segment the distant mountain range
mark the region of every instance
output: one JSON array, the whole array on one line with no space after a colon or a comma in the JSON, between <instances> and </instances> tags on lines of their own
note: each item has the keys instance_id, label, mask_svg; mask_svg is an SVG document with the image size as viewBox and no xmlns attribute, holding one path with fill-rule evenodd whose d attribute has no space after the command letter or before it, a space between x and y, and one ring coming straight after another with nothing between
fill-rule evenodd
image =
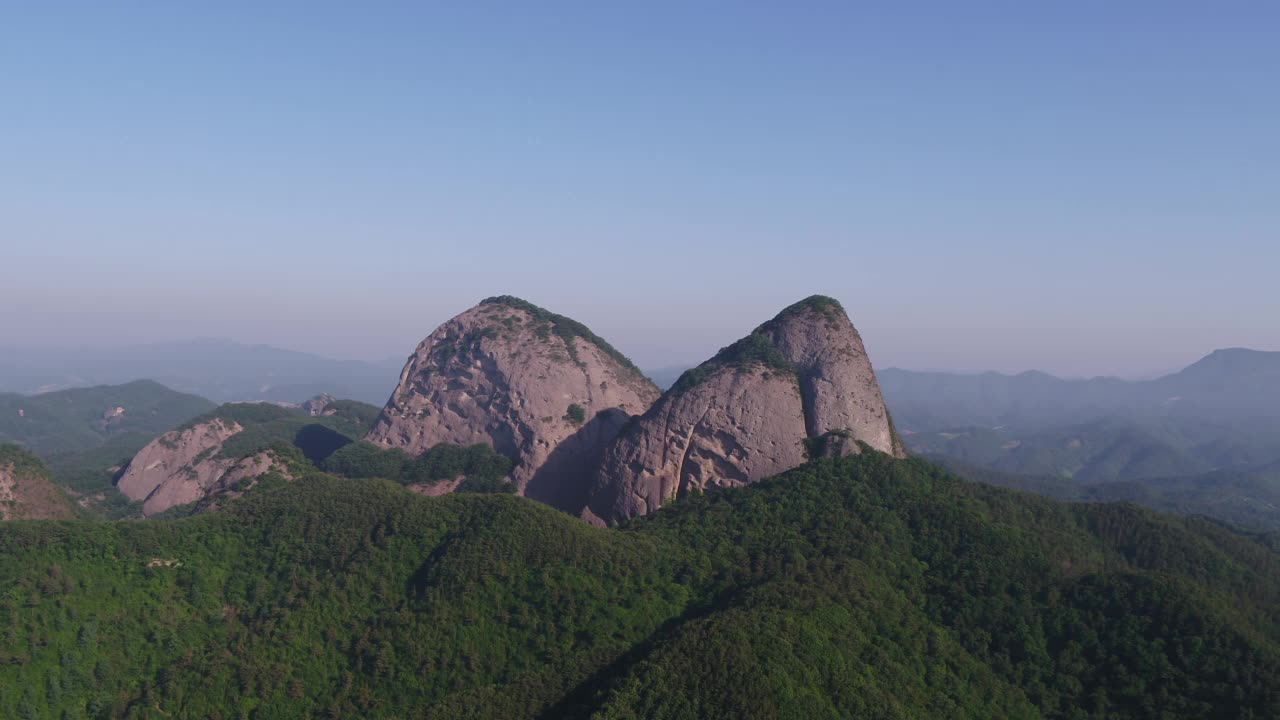
<instances>
[{"instance_id":1,"label":"distant mountain range","mask_svg":"<svg viewBox=\"0 0 1280 720\"><path fill-rule=\"evenodd\" d=\"M254 400L298 403L322 393L383 405L394 387L405 361L398 359L377 362L345 361L263 345L249 345L217 339L174 342L106 349L50 349L0 348L0 391L28 394L75 387L123 383L148 378L178 391L199 395L217 403Z\"/></svg>"},{"instance_id":2,"label":"distant mountain range","mask_svg":"<svg viewBox=\"0 0 1280 720\"><path fill-rule=\"evenodd\" d=\"M1217 351L1179 372L1149 381L1127 381L1111 378L1069 381L1034 371L1012 376L993 373L968 375L887 369L878 373L886 400L910 447L1012 472L1048 472L1073 476L1084 470L1088 479L1101 480L1166 475L1176 468L1188 473L1269 462L1280 458L1280 352L1231 349ZM1118 471L1087 470L1099 452L1131 454L1131 459L1109 461ZM1117 439L1124 439L1123 447L1114 447Z\"/></svg>"},{"instance_id":3,"label":"distant mountain range","mask_svg":"<svg viewBox=\"0 0 1280 720\"><path fill-rule=\"evenodd\" d=\"M1202 513L1259 529L1280 529L1280 353L1230 348L1216 351L1182 371L1148 381L1127 381L1111 378L1064 380L1041 373L967 375L887 369L878 373L885 397L909 449L944 464L965 477L1071 500L1127 500L1169 511Z\"/></svg>"},{"instance_id":4,"label":"distant mountain range","mask_svg":"<svg viewBox=\"0 0 1280 720\"><path fill-rule=\"evenodd\" d=\"M1182 421L1194 419L1207 424L1224 422L1246 429L1257 421L1274 422L1280 415L1280 353L1240 349L1217 350L1181 371L1150 381L1129 381L1113 378L1065 380L1035 370L1011 376L991 372L973 375L888 369L877 372L879 381L900 426L909 431L924 432L967 426L1000 427L1025 430L1091 421L1103 416L1121 416L1143 421L1163 420Z\"/></svg>"}]
</instances>

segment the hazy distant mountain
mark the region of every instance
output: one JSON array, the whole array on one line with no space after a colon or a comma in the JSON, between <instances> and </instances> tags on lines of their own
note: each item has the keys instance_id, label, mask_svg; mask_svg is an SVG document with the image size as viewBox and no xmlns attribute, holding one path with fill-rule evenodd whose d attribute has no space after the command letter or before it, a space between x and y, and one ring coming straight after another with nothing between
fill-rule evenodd
<instances>
[{"instance_id":1,"label":"hazy distant mountain","mask_svg":"<svg viewBox=\"0 0 1280 720\"><path fill-rule=\"evenodd\" d=\"M256 400L298 402L321 393L383 405L396 383L403 360L373 363L340 360L263 345L247 345L224 340L198 340L104 349L50 349L0 348L0 391L31 393L81 386L122 383L147 378L179 391L200 395L216 402Z\"/></svg>"},{"instance_id":2,"label":"hazy distant mountain","mask_svg":"<svg viewBox=\"0 0 1280 720\"><path fill-rule=\"evenodd\" d=\"M947 464L967 477L1071 500L1129 500L1162 510L1203 514L1258 529L1280 529L1280 353L1233 349L1219 350L1179 372L1149 381L1125 381L1112 378L1067 381L1034 371L1018 375L925 373L891 369L879 373L885 396L910 450Z\"/></svg>"},{"instance_id":3,"label":"hazy distant mountain","mask_svg":"<svg viewBox=\"0 0 1280 720\"><path fill-rule=\"evenodd\" d=\"M1216 351L1180 372L1149 381L1126 381L1114 378L1064 380L1034 370L1013 376L993 373L971 375L886 369L877 373L887 400L901 428L917 432L932 431L965 426L1006 427L1022 430L1093 421L1112 414L1146 421L1164 419L1224 422L1247 429L1257 422L1275 423L1280 416L1280 352L1229 349Z\"/></svg>"}]
</instances>

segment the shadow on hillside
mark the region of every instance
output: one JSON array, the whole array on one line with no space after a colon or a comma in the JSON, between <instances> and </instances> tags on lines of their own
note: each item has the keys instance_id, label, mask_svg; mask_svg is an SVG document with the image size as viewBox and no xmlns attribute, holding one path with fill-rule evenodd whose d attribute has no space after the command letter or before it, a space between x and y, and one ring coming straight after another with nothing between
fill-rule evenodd
<instances>
[{"instance_id":1,"label":"shadow on hillside","mask_svg":"<svg viewBox=\"0 0 1280 720\"><path fill-rule=\"evenodd\" d=\"M599 413L556 447L531 479L525 489L526 496L575 515L586 506L594 474L602 459L605 448L630 418L628 414L618 408L610 408Z\"/></svg>"},{"instance_id":2,"label":"shadow on hillside","mask_svg":"<svg viewBox=\"0 0 1280 720\"><path fill-rule=\"evenodd\" d=\"M313 463L318 463L327 458L339 449L355 442L344 435L328 427L318 424L309 424L299 429L295 436L293 444L300 449L306 458Z\"/></svg>"}]
</instances>

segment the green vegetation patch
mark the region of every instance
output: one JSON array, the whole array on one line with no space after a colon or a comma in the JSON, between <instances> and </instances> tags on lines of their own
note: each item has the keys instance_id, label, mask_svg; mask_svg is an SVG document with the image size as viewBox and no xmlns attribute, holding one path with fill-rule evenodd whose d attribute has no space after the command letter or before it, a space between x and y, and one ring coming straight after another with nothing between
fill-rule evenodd
<instances>
[{"instance_id":1,"label":"green vegetation patch","mask_svg":"<svg viewBox=\"0 0 1280 720\"><path fill-rule=\"evenodd\" d=\"M759 333L768 331L778 324L805 311L812 310L822 315L830 322L836 322L847 318L847 314L839 301L828 296L818 295L812 295L785 308L771 320L758 327L754 332Z\"/></svg>"},{"instance_id":2,"label":"green vegetation patch","mask_svg":"<svg viewBox=\"0 0 1280 720\"><path fill-rule=\"evenodd\" d=\"M212 411L199 416L178 427L179 432L216 419L229 423L236 423L243 426L260 425L301 415L299 410L268 403L228 403L218 407Z\"/></svg>"},{"instance_id":3,"label":"green vegetation patch","mask_svg":"<svg viewBox=\"0 0 1280 720\"><path fill-rule=\"evenodd\" d=\"M364 441L343 447L321 462L320 466L324 471L352 479L382 478L402 484L432 484L461 477L465 479L459 491L473 490L479 492L514 492L514 487L505 479L512 470L513 462L483 443L469 446L438 444L419 456L411 457L398 448L385 449Z\"/></svg>"},{"instance_id":4,"label":"green vegetation patch","mask_svg":"<svg viewBox=\"0 0 1280 720\"><path fill-rule=\"evenodd\" d=\"M325 413L332 413L331 417L337 417L351 422L360 427L371 428L381 412L381 408L368 403L352 400L336 400L326 405Z\"/></svg>"},{"instance_id":5,"label":"green vegetation patch","mask_svg":"<svg viewBox=\"0 0 1280 720\"><path fill-rule=\"evenodd\" d=\"M576 425L580 425L585 422L586 416L585 409L579 404L574 403L569 405L563 418L564 419Z\"/></svg>"},{"instance_id":6,"label":"green vegetation patch","mask_svg":"<svg viewBox=\"0 0 1280 720\"><path fill-rule=\"evenodd\" d=\"M796 370L767 335L757 332L753 333L721 349L714 357L698 366L683 373L673 386L673 392L681 393L699 385L717 371L726 367L744 369L759 365L786 374L795 375Z\"/></svg>"}]
</instances>

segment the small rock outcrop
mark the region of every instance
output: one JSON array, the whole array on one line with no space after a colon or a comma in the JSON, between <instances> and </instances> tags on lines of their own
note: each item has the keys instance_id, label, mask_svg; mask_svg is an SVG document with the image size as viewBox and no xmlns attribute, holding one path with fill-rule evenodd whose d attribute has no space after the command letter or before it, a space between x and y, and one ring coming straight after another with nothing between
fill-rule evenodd
<instances>
[{"instance_id":1,"label":"small rock outcrop","mask_svg":"<svg viewBox=\"0 0 1280 720\"><path fill-rule=\"evenodd\" d=\"M183 428L165 433L150 443L137 453L117 481L117 489L135 502L143 501L143 516L152 516L174 507L199 501L237 463L236 459L218 457L224 442L244 429L238 423L215 417Z\"/></svg>"},{"instance_id":2,"label":"small rock outcrop","mask_svg":"<svg viewBox=\"0 0 1280 720\"><path fill-rule=\"evenodd\" d=\"M208 512L217 510L227 501L241 497L269 473L275 473L287 480L294 479L288 468L287 462L282 461L272 450L265 450L239 459L206 490L203 498L197 502L195 512Z\"/></svg>"},{"instance_id":3,"label":"small rock outcrop","mask_svg":"<svg viewBox=\"0 0 1280 720\"><path fill-rule=\"evenodd\" d=\"M420 344L406 364L399 383L368 436L371 443L417 455L440 443L463 445L484 443L516 462L511 478L519 493L574 513L582 508L591 477L605 447L632 415L644 412L661 393L626 357L580 323L510 296L490 298L440 326Z\"/></svg>"},{"instance_id":4,"label":"small rock outcrop","mask_svg":"<svg viewBox=\"0 0 1280 720\"><path fill-rule=\"evenodd\" d=\"M17 520L48 520L73 519L75 515L71 501L63 491L53 483L46 468L41 461L16 445L0 445L0 521Z\"/></svg>"},{"instance_id":5,"label":"small rock outcrop","mask_svg":"<svg viewBox=\"0 0 1280 720\"><path fill-rule=\"evenodd\" d=\"M178 506L200 503L193 510L211 509L253 487L255 479L271 472L289 479L289 468L298 459L294 451L312 463L318 463L366 432L378 409L358 402L321 397L309 408L297 405L285 406L269 403L230 403L162 435L139 451L116 479L117 490L142 505L143 515L149 517Z\"/></svg>"},{"instance_id":6,"label":"small rock outcrop","mask_svg":"<svg viewBox=\"0 0 1280 720\"><path fill-rule=\"evenodd\" d=\"M323 416L335 414L336 411L329 407L336 402L336 398L326 393L322 393L304 402L300 407L302 411L313 417Z\"/></svg>"},{"instance_id":7,"label":"small rock outcrop","mask_svg":"<svg viewBox=\"0 0 1280 720\"><path fill-rule=\"evenodd\" d=\"M582 516L594 524L611 524L655 510L673 498L689 493L751 483L802 464L808 458L857 454L862 445L899 457L905 456L886 409L862 340L837 300L816 295L791 306L741 340L721 350L714 358L685 373L650 410L627 425L605 452Z\"/></svg>"}]
</instances>

